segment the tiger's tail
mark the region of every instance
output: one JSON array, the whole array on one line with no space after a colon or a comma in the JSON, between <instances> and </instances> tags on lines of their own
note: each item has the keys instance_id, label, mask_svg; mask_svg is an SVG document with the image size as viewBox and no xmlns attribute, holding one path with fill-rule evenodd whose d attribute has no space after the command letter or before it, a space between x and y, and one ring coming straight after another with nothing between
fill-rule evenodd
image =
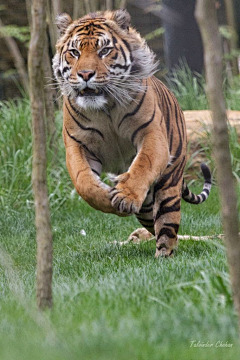
<instances>
[{"instance_id":1,"label":"tiger's tail","mask_svg":"<svg viewBox=\"0 0 240 360\"><path fill-rule=\"evenodd\" d=\"M182 194L182 198L187 202L193 204L199 204L205 201L208 197L210 193L211 187L212 185L211 174L210 170L206 164L201 164L201 168L204 178L204 184L202 192L198 195L196 195L190 191L187 185L183 179Z\"/></svg>"}]
</instances>

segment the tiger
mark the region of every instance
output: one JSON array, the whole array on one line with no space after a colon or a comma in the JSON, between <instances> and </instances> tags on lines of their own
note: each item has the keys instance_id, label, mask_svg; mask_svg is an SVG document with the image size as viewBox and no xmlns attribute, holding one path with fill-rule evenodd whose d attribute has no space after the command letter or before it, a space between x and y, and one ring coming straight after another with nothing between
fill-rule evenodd
<instances>
[{"instance_id":1,"label":"tiger","mask_svg":"<svg viewBox=\"0 0 240 360\"><path fill-rule=\"evenodd\" d=\"M155 55L141 36L130 24L130 14L124 9L113 11L106 11L90 13L74 21L65 13L59 15L56 22L61 34L56 45L56 53L53 59L53 71L63 96L63 136L66 153L66 165L76 191L91 207L102 212L123 216L135 215L138 220L147 232L153 234L156 240L156 250L155 257L168 257L173 255L178 243L178 233L181 215L180 208L182 198L192 204L200 204L208 198L211 187L211 172L206 164L201 164L204 180L202 192L198 195L192 194L183 178L183 174L187 159L187 140L186 127L183 113L175 97L165 84L153 76L159 67ZM110 185L101 180L101 173L110 173Z\"/></svg>"}]
</instances>

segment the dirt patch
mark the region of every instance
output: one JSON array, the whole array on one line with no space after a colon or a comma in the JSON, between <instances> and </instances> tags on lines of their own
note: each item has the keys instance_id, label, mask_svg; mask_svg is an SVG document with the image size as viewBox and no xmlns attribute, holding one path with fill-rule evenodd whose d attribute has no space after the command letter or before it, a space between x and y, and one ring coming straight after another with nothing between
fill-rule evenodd
<instances>
[{"instance_id":1,"label":"dirt patch","mask_svg":"<svg viewBox=\"0 0 240 360\"><path fill-rule=\"evenodd\" d=\"M191 110L187 111L184 111L184 114L186 122L188 138L192 140L198 138L206 129L206 127L211 129L212 124L211 115L211 111L207 110ZM236 128L238 133L240 136L240 111L227 110L227 118L231 126L237 127Z\"/></svg>"}]
</instances>

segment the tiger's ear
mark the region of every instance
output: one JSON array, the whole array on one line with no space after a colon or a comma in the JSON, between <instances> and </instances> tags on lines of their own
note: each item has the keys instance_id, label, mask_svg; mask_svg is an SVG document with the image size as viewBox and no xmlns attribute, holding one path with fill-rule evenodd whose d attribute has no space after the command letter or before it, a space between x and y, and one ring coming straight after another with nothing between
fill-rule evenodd
<instances>
[{"instance_id":1,"label":"tiger's ear","mask_svg":"<svg viewBox=\"0 0 240 360\"><path fill-rule=\"evenodd\" d=\"M115 11L114 11L113 15L113 19L122 29L127 30L129 27L131 19L130 14L128 13L126 9L120 9Z\"/></svg>"},{"instance_id":2,"label":"tiger's ear","mask_svg":"<svg viewBox=\"0 0 240 360\"><path fill-rule=\"evenodd\" d=\"M72 18L66 13L61 13L61 14L57 16L56 20L56 24L58 28L60 31L60 35L63 35L68 27L72 22Z\"/></svg>"}]
</instances>

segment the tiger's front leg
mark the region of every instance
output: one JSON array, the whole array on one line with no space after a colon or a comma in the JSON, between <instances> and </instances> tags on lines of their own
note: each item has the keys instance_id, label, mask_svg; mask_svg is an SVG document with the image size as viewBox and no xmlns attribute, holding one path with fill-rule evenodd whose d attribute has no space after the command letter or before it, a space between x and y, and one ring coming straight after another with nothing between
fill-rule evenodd
<instances>
[{"instance_id":1,"label":"tiger's front leg","mask_svg":"<svg viewBox=\"0 0 240 360\"><path fill-rule=\"evenodd\" d=\"M150 187L155 180L161 176L167 166L169 159L168 145L165 137L160 128L153 128L152 131L146 132L144 138L135 139L138 147L140 149L129 169L128 172L119 175L116 179L117 185L111 190L111 202L113 207L118 211L122 213L123 212L130 214L138 213L142 205ZM140 143L137 143L138 139Z\"/></svg>"},{"instance_id":2,"label":"tiger's front leg","mask_svg":"<svg viewBox=\"0 0 240 360\"><path fill-rule=\"evenodd\" d=\"M63 134L66 151L66 164L71 178L75 188L80 196L91 206L96 209L106 213L110 213L115 214L119 216L125 216L128 214L123 214L118 212L112 205L109 199L109 193L110 187L102 182L100 178L96 174L96 170L90 167L90 165L85 154L84 148L73 139L72 138L66 127L63 127ZM98 169L99 173L102 171Z\"/></svg>"}]
</instances>

